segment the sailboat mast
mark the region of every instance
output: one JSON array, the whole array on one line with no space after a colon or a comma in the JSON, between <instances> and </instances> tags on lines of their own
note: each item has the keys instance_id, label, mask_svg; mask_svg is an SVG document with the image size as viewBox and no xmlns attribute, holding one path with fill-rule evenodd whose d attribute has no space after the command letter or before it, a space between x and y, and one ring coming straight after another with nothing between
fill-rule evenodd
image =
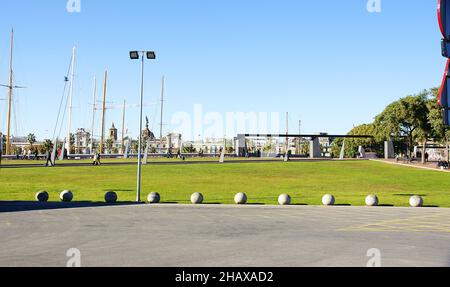
<instances>
[{"instance_id":1,"label":"sailboat mast","mask_svg":"<svg viewBox=\"0 0 450 287\"><path fill-rule=\"evenodd\" d=\"M14 35L14 30L13 28L11 32L10 53L10 57L9 76L8 97L8 109L7 130L7 136L6 151L6 155L10 155L11 141L10 143L11 137L10 133L11 125L11 108L12 104L13 82L13 57Z\"/></svg>"},{"instance_id":2,"label":"sailboat mast","mask_svg":"<svg viewBox=\"0 0 450 287\"><path fill-rule=\"evenodd\" d=\"M289 132L289 114L287 111L286 116L286 154L288 153L289 145L289 136L288 138Z\"/></svg>"},{"instance_id":3,"label":"sailboat mast","mask_svg":"<svg viewBox=\"0 0 450 287\"><path fill-rule=\"evenodd\" d=\"M162 141L163 135L163 118L164 102L165 84L165 78L163 75L162 79L162 83L161 98L161 111L160 128L160 141Z\"/></svg>"},{"instance_id":4,"label":"sailboat mast","mask_svg":"<svg viewBox=\"0 0 450 287\"><path fill-rule=\"evenodd\" d=\"M107 84L107 74L108 76L107 70L105 70L104 83L103 103L102 112L102 122L101 127L102 125L101 132L101 137L99 153L103 153L104 141L104 134L105 124L104 119L105 121L106 102Z\"/></svg>"},{"instance_id":5,"label":"sailboat mast","mask_svg":"<svg viewBox=\"0 0 450 287\"><path fill-rule=\"evenodd\" d=\"M70 155L70 133L72 121L72 113L73 107L72 105L73 101L74 81L75 76L74 75L74 69L76 53L76 48L74 45L72 52L71 74L70 86L69 95L68 118L68 124L67 133L66 144L67 154Z\"/></svg>"},{"instance_id":6,"label":"sailboat mast","mask_svg":"<svg viewBox=\"0 0 450 287\"><path fill-rule=\"evenodd\" d=\"M91 137L90 142L91 140L91 146L90 150L91 154L93 154L94 140L95 119L96 103L96 96L97 84L96 77L94 77L94 84L93 95L92 114L92 120L91 133Z\"/></svg>"},{"instance_id":7,"label":"sailboat mast","mask_svg":"<svg viewBox=\"0 0 450 287\"><path fill-rule=\"evenodd\" d=\"M125 154L125 145L124 147L125 139L125 121L126 105L126 101L125 99L123 104L122 121L122 133L121 144L122 154Z\"/></svg>"}]
</instances>

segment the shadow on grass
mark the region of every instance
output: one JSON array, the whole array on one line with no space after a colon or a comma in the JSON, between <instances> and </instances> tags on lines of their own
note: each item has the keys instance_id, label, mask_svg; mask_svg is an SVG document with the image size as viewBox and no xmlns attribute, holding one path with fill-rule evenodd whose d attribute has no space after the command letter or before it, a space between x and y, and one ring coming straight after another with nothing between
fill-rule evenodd
<instances>
[{"instance_id":1,"label":"shadow on grass","mask_svg":"<svg viewBox=\"0 0 450 287\"><path fill-rule=\"evenodd\" d=\"M384 207L394 207L394 205L392 204L380 204L377 206Z\"/></svg>"},{"instance_id":2,"label":"shadow on grass","mask_svg":"<svg viewBox=\"0 0 450 287\"><path fill-rule=\"evenodd\" d=\"M394 194L394 196L401 196L408 197L417 196L426 197L429 195L425 194Z\"/></svg>"},{"instance_id":3,"label":"shadow on grass","mask_svg":"<svg viewBox=\"0 0 450 287\"><path fill-rule=\"evenodd\" d=\"M353 206L351 204L345 203L343 204L335 204L335 206Z\"/></svg>"},{"instance_id":4,"label":"shadow on grass","mask_svg":"<svg viewBox=\"0 0 450 287\"><path fill-rule=\"evenodd\" d=\"M96 207L115 206L119 206L136 205L141 203L129 202L121 202L110 204L99 202L91 202L87 201L64 203L66 202L46 202L46 203L27 201L0 201L0 213L19 212L27 211L48 210L64 209L85 208Z\"/></svg>"}]
</instances>

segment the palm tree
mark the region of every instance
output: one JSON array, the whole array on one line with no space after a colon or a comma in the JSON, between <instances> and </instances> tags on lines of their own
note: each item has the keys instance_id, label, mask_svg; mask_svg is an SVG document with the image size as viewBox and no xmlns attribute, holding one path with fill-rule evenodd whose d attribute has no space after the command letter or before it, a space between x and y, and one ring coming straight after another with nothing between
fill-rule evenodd
<instances>
[{"instance_id":1,"label":"palm tree","mask_svg":"<svg viewBox=\"0 0 450 287\"><path fill-rule=\"evenodd\" d=\"M51 140L47 139L46 139L43 144L43 147L45 151L49 151L53 148L53 144Z\"/></svg>"},{"instance_id":2,"label":"palm tree","mask_svg":"<svg viewBox=\"0 0 450 287\"><path fill-rule=\"evenodd\" d=\"M114 143L113 139L109 139L106 141L106 145L107 147L108 153L111 153Z\"/></svg>"},{"instance_id":3,"label":"palm tree","mask_svg":"<svg viewBox=\"0 0 450 287\"><path fill-rule=\"evenodd\" d=\"M27 140L30 145L30 148L32 148L34 143L36 143L36 136L34 134L30 133L27 137Z\"/></svg>"}]
</instances>

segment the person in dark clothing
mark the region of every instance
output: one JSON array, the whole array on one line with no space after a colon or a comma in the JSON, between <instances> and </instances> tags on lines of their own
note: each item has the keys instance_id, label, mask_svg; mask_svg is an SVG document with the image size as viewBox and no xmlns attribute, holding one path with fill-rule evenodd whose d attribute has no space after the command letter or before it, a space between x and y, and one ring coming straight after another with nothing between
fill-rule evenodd
<instances>
[{"instance_id":1,"label":"person in dark clothing","mask_svg":"<svg viewBox=\"0 0 450 287\"><path fill-rule=\"evenodd\" d=\"M45 166L48 167L49 165L50 162L50 166L54 166L54 162L53 164L51 156L51 151L49 150L47 150L46 155L46 161Z\"/></svg>"},{"instance_id":2,"label":"person in dark clothing","mask_svg":"<svg viewBox=\"0 0 450 287\"><path fill-rule=\"evenodd\" d=\"M425 154L425 162L428 162L429 158L429 155L427 151Z\"/></svg>"},{"instance_id":3,"label":"person in dark clothing","mask_svg":"<svg viewBox=\"0 0 450 287\"><path fill-rule=\"evenodd\" d=\"M98 153L95 153L94 158L93 165L96 166L100 166L101 164L101 157L100 153L96 152Z\"/></svg>"}]
</instances>

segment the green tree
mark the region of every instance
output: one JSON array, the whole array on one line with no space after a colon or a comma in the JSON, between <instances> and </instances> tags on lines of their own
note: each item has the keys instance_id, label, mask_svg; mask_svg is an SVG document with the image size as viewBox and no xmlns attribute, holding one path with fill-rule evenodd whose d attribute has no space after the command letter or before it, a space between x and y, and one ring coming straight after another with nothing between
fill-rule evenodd
<instances>
[{"instance_id":1,"label":"green tree","mask_svg":"<svg viewBox=\"0 0 450 287\"><path fill-rule=\"evenodd\" d=\"M407 138L407 151L410 159L414 143L418 141L423 142L429 137L431 129L428 120L428 115L429 111L427 105L429 93L427 90L419 94L405 97L387 106L383 112L375 118L375 123L377 140L387 140L392 138L398 140L402 137Z\"/></svg>"},{"instance_id":2,"label":"green tree","mask_svg":"<svg viewBox=\"0 0 450 287\"><path fill-rule=\"evenodd\" d=\"M27 141L30 145L31 150L33 148L33 144L36 143L36 136L34 134L30 133L30 135L29 133L27 137Z\"/></svg>"},{"instance_id":3,"label":"green tree","mask_svg":"<svg viewBox=\"0 0 450 287\"><path fill-rule=\"evenodd\" d=\"M75 135L71 133L70 132L70 137L69 139L70 143L70 147L71 153L75 153L75 144L76 140L75 139Z\"/></svg>"},{"instance_id":4,"label":"green tree","mask_svg":"<svg viewBox=\"0 0 450 287\"><path fill-rule=\"evenodd\" d=\"M42 146L45 152L49 151L54 148L52 147L54 146L52 141L48 139L44 140L44 141Z\"/></svg>"},{"instance_id":5,"label":"green tree","mask_svg":"<svg viewBox=\"0 0 450 287\"><path fill-rule=\"evenodd\" d=\"M361 146L368 152L376 152L377 156L381 156L383 152L383 142L376 139L376 128L374 124L363 124L353 128L347 135L366 136L371 136L374 138L349 138L345 139L345 157L349 158L353 158L357 156L358 152L359 146ZM336 139L332 145L332 153L334 157L340 155L344 139Z\"/></svg>"},{"instance_id":6,"label":"green tree","mask_svg":"<svg viewBox=\"0 0 450 287\"><path fill-rule=\"evenodd\" d=\"M1 154L4 154L2 155L6 154L6 135L2 135L3 143L3 145L2 149Z\"/></svg>"},{"instance_id":7,"label":"green tree","mask_svg":"<svg viewBox=\"0 0 450 287\"><path fill-rule=\"evenodd\" d=\"M182 153L194 153L196 152L195 148L191 145L185 145L184 147L183 145Z\"/></svg>"},{"instance_id":8,"label":"green tree","mask_svg":"<svg viewBox=\"0 0 450 287\"><path fill-rule=\"evenodd\" d=\"M135 140L133 140L132 143L133 150L137 153L138 153L139 147L139 141Z\"/></svg>"},{"instance_id":9,"label":"green tree","mask_svg":"<svg viewBox=\"0 0 450 287\"><path fill-rule=\"evenodd\" d=\"M309 156L310 150L310 142L308 141L302 141L300 144L300 154L303 155Z\"/></svg>"},{"instance_id":10,"label":"green tree","mask_svg":"<svg viewBox=\"0 0 450 287\"><path fill-rule=\"evenodd\" d=\"M106 146L109 154L110 152L111 154L113 147L114 143L113 139L108 139L106 142Z\"/></svg>"},{"instance_id":11,"label":"green tree","mask_svg":"<svg viewBox=\"0 0 450 287\"><path fill-rule=\"evenodd\" d=\"M443 118L443 112L437 103L439 88L432 88L430 91L430 98L428 102L428 107L429 111L428 118L429 123L433 131L434 140L446 146L446 153L447 161L450 161L450 155L449 151L450 145L450 127L445 124Z\"/></svg>"}]
</instances>

